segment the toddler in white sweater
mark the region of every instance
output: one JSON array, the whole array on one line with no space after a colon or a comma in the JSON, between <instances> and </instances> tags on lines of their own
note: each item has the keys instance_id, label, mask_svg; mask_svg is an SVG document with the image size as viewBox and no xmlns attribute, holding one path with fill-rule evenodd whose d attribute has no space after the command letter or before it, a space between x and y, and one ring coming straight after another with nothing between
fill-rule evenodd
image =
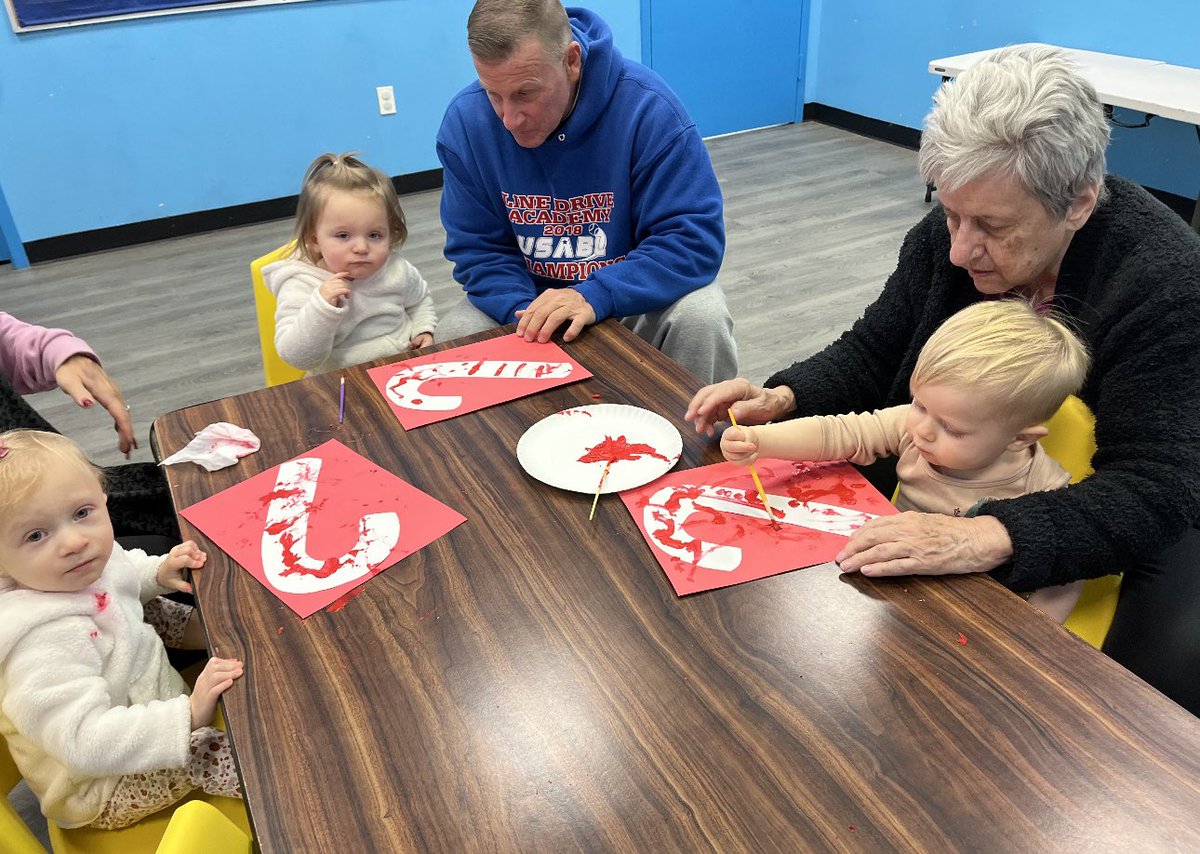
<instances>
[{"instance_id":1,"label":"toddler in white sweater","mask_svg":"<svg viewBox=\"0 0 1200 854\"><path fill-rule=\"evenodd\" d=\"M430 345L437 320L429 288L419 272L398 253L407 233L404 216L391 180L351 155L322 154L308 167L297 207L294 254L262 268L266 286L276 296L275 347L281 358L295 367L315 374Z\"/></svg>"},{"instance_id":2,"label":"toddler in white sweater","mask_svg":"<svg viewBox=\"0 0 1200 854\"><path fill-rule=\"evenodd\" d=\"M241 661L210 658L191 693L168 661L164 641L179 647L204 648L194 610L158 594L191 590L182 572L203 566L207 556L189 541L156 558L115 544L100 473L73 442L58 434L29 430L0 432L0 734L47 817L64 827L92 826L108 830L129 825L201 788L212 794L242 797L226 734L211 727L218 698L243 672Z\"/></svg>"}]
</instances>

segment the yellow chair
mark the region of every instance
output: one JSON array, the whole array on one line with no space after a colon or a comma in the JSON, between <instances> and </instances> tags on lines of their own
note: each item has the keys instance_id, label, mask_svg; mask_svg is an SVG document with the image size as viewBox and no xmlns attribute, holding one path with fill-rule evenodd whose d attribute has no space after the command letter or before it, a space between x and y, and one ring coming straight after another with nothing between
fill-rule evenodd
<instances>
[{"instance_id":1,"label":"yellow chair","mask_svg":"<svg viewBox=\"0 0 1200 854\"><path fill-rule=\"evenodd\" d=\"M1069 472L1071 483L1076 483L1093 473L1091 461L1096 449L1094 430L1095 420L1090 410L1078 397L1070 396L1046 424L1050 433L1041 440L1042 447ZM1081 597L1064 624L1066 628L1096 648L1100 648L1112 622L1119 593L1121 577L1116 574L1088 580L1085 584Z\"/></svg>"},{"instance_id":2,"label":"yellow chair","mask_svg":"<svg viewBox=\"0 0 1200 854\"><path fill-rule=\"evenodd\" d=\"M12 854L45 854L45 849L31 831L7 797L21 780L21 773L13 761L5 743L0 753L0 840L3 844L3 850Z\"/></svg>"},{"instance_id":3,"label":"yellow chair","mask_svg":"<svg viewBox=\"0 0 1200 854\"><path fill-rule=\"evenodd\" d=\"M261 269L267 264L286 258L294 251L294 241L289 243L251 262L250 266L256 310L265 381L266 387L286 383L302 378L305 373L285 362L276 351L274 343L276 304L276 299L266 286Z\"/></svg>"},{"instance_id":4,"label":"yellow chair","mask_svg":"<svg viewBox=\"0 0 1200 854\"><path fill-rule=\"evenodd\" d=\"M136 854L155 850L163 839L173 814L188 805L197 804L217 813L223 820L247 840L244 848L207 847L208 851L248 851L250 835L249 821L242 800L210 795L198 791L181 804L165 808L128 827L117 830L101 830L90 828L62 829L51 821L47 822L52 851L56 854ZM9 801L3 796L0 808L0 849L8 854L45 854L45 850ZM0 788L5 796L21 781L21 775L5 743L0 750Z\"/></svg>"},{"instance_id":5,"label":"yellow chair","mask_svg":"<svg viewBox=\"0 0 1200 854\"><path fill-rule=\"evenodd\" d=\"M249 854L252 850L251 838L212 805L203 801L189 801L176 809L157 849L157 854L210 854L217 851L223 854Z\"/></svg>"}]
</instances>

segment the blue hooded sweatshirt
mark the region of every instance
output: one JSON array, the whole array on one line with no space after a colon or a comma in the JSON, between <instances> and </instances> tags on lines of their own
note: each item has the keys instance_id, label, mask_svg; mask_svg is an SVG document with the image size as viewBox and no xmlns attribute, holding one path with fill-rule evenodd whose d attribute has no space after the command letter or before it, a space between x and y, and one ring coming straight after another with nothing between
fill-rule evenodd
<instances>
[{"instance_id":1,"label":"blue hooded sweatshirt","mask_svg":"<svg viewBox=\"0 0 1200 854\"><path fill-rule=\"evenodd\" d=\"M625 59L615 47L609 26L592 11L568 8L574 38L582 47L582 73L576 105L565 121L537 149L522 149L502 124L478 81L459 92L449 104L437 137L437 153L445 171L441 213L447 236L444 253L473 305L500 324L512 323L544 287L575 287L594 309L597 322L611 316L624 317L660 310L715 279L723 257L725 237L721 193L705 147L691 118L667 84L650 68Z\"/></svg>"}]
</instances>

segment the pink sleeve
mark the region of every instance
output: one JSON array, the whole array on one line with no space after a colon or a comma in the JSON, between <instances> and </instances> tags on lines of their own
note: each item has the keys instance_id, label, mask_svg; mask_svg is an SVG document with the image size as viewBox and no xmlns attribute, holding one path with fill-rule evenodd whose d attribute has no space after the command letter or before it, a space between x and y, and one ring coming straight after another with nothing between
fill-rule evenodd
<instances>
[{"instance_id":1,"label":"pink sleeve","mask_svg":"<svg viewBox=\"0 0 1200 854\"><path fill-rule=\"evenodd\" d=\"M86 342L64 329L52 329L25 323L8 314L0 312L0 371L9 381L18 395L51 389L56 386L55 371L70 356L83 353L100 362Z\"/></svg>"}]
</instances>

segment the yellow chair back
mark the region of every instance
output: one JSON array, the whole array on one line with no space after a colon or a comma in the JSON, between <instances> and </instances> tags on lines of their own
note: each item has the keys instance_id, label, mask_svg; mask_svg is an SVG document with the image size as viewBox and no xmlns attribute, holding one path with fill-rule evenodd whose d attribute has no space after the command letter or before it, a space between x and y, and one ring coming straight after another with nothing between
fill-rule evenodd
<instances>
[{"instance_id":1,"label":"yellow chair back","mask_svg":"<svg viewBox=\"0 0 1200 854\"><path fill-rule=\"evenodd\" d=\"M7 797L22 779L21 774L11 757L5 743L0 751L0 838L3 842L3 850L12 854L45 854L45 849L31 831Z\"/></svg>"},{"instance_id":2,"label":"yellow chair back","mask_svg":"<svg viewBox=\"0 0 1200 854\"><path fill-rule=\"evenodd\" d=\"M285 362L276 351L274 343L276 304L276 299L266 286L261 269L267 264L287 258L294 250L294 241L252 261L250 265L266 387L290 382L303 377L305 373Z\"/></svg>"},{"instance_id":3,"label":"yellow chair back","mask_svg":"<svg viewBox=\"0 0 1200 854\"><path fill-rule=\"evenodd\" d=\"M1089 408L1078 397L1070 396L1046 424L1050 433L1041 440L1042 447L1069 472L1071 483L1077 483L1093 473L1091 461L1096 449L1094 429L1095 419ZM1118 599L1121 576L1110 575L1086 581L1078 602L1065 622L1065 627L1097 649L1101 648L1112 621Z\"/></svg>"}]
</instances>

